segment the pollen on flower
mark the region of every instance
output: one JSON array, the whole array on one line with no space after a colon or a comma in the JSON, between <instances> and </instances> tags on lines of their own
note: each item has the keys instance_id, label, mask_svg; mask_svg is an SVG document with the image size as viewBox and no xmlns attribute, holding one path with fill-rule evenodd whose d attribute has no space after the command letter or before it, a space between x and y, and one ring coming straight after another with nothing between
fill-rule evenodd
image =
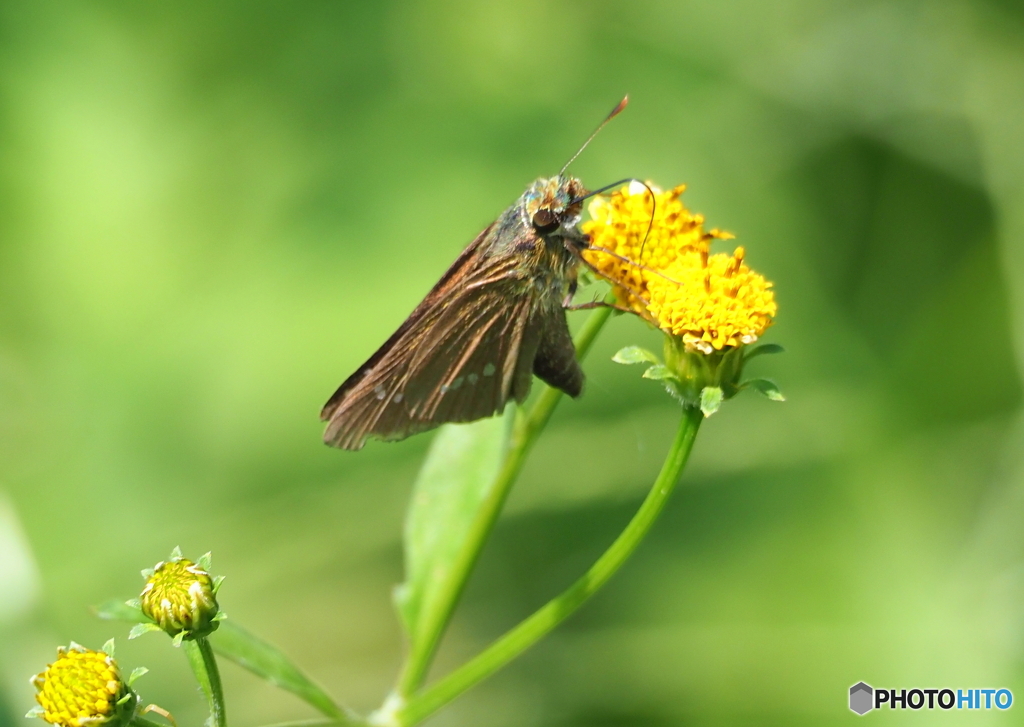
<instances>
[{"instance_id":1,"label":"pollen on flower","mask_svg":"<svg viewBox=\"0 0 1024 727\"><path fill-rule=\"evenodd\" d=\"M691 213L679 199L687 186L681 185L665 192L649 182L647 186L635 181L605 197L595 197L588 208L592 219L582 224L582 230L591 237L591 248L583 252L584 258L603 276L611 281L619 302L645 316L650 293L649 283L684 254L690 252L707 252L712 239L731 239L732 235L716 228L706 232L703 228L704 219L702 215Z\"/></svg>"},{"instance_id":2,"label":"pollen on flower","mask_svg":"<svg viewBox=\"0 0 1024 727\"><path fill-rule=\"evenodd\" d=\"M85 727L107 723L116 717L117 703L127 692L127 688L122 681L115 660L104 652L94 651L72 644L69 648L59 647L57 660L31 680L37 690L36 699L42 711L39 716L49 723L66 727Z\"/></svg>"},{"instance_id":3,"label":"pollen on flower","mask_svg":"<svg viewBox=\"0 0 1024 727\"><path fill-rule=\"evenodd\" d=\"M619 301L671 335L682 339L688 350L710 353L755 342L773 321L777 308L770 282L744 264L745 249L738 246L733 254L710 254L711 241L733 239L733 235L715 228L704 232L704 216L690 212L680 200L685 184L666 192L634 182L605 198L595 198L589 208L592 219L582 227L590 237L592 248L583 252L586 261L611 283Z\"/></svg>"},{"instance_id":4,"label":"pollen on flower","mask_svg":"<svg viewBox=\"0 0 1024 727\"><path fill-rule=\"evenodd\" d=\"M732 255L720 253L709 256L706 252L689 251L682 254L658 276L653 276L648 283L650 296L648 311L660 328L673 335L682 338L688 349L695 349L705 353L753 343L773 321L777 308L770 282L744 264L744 249L738 246Z\"/></svg>"}]
</instances>

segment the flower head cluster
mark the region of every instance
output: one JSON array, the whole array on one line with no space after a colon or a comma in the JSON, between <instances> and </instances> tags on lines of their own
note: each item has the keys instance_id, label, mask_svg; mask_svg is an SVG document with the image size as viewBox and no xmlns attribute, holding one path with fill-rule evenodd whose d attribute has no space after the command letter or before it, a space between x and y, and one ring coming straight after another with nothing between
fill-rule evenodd
<instances>
[{"instance_id":1,"label":"flower head cluster","mask_svg":"<svg viewBox=\"0 0 1024 727\"><path fill-rule=\"evenodd\" d=\"M87 727L109 723L121 724L126 713L133 708L131 692L123 680L113 657L102 651L93 651L73 643L68 647L59 647L57 660L31 680L37 691L36 697L39 707L33 714L52 724L68 727Z\"/></svg>"},{"instance_id":2,"label":"flower head cluster","mask_svg":"<svg viewBox=\"0 0 1024 727\"><path fill-rule=\"evenodd\" d=\"M705 233L703 216L688 211L680 199L684 185L665 192L652 185L633 182L604 198L595 198L589 209L592 219L582 226L592 245L583 254L588 265L611 283L618 302L666 332L663 361L656 354L635 346L622 349L614 359L623 364L651 364L643 376L662 381L670 393L688 407L699 407L707 417L716 412L722 402L749 386L774 400L784 399L775 384L767 379L741 380L745 363L756 355L781 351L780 346L764 345L748 349L772 323L777 310L771 283L746 265L744 248L738 246L732 254L710 252L712 241L731 239L732 235L713 228Z\"/></svg>"},{"instance_id":3,"label":"flower head cluster","mask_svg":"<svg viewBox=\"0 0 1024 727\"><path fill-rule=\"evenodd\" d=\"M661 328L683 340L687 347L705 353L755 342L772 322L777 309L770 283L744 263L745 252L743 247L737 247L732 255L718 253L710 256L705 252L684 252L664 270L664 277L654 276L648 283L649 294L648 310Z\"/></svg>"},{"instance_id":4,"label":"flower head cluster","mask_svg":"<svg viewBox=\"0 0 1024 727\"><path fill-rule=\"evenodd\" d=\"M155 625L169 634L181 638L196 638L208 635L219 626L220 615L216 595L221 580L212 578L206 569L209 556L204 556L198 565L182 556L176 548L170 560L158 563L153 569L145 571L146 584L138 600L142 611Z\"/></svg>"},{"instance_id":5,"label":"flower head cluster","mask_svg":"<svg viewBox=\"0 0 1024 727\"><path fill-rule=\"evenodd\" d=\"M705 233L703 216L689 212L680 199L684 185L663 193L656 187L634 182L605 198L595 198L589 209L592 218L582 228L590 236L592 248L583 253L588 262L612 283L619 301L671 335L681 338L689 349L708 353L755 342L771 324L777 309L770 283L746 265L742 246L731 255L723 253L709 254L711 241L731 239L732 235L714 228Z\"/></svg>"}]
</instances>

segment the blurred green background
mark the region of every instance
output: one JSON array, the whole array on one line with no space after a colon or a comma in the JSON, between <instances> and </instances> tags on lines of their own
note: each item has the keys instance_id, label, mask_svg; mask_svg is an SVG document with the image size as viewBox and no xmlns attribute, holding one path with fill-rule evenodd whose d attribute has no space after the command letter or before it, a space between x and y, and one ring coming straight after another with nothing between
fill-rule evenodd
<instances>
[{"instance_id":1,"label":"blurred green background","mask_svg":"<svg viewBox=\"0 0 1024 727\"><path fill-rule=\"evenodd\" d=\"M280 645L345 704L370 711L386 696L403 651L389 591L401 578L400 535L407 495L430 435L345 454L322 446L317 411L331 391L387 337L469 240L538 176L553 174L625 91L633 102L572 167L590 188L630 175L690 187L684 201L746 245L749 263L775 281L781 314L767 337L789 350L755 365L782 385L788 404L741 396L705 425L683 485L650 539L603 593L539 647L435 717L434 725L825 725L857 719L846 707L847 687L860 680L886 687L1010 687L1024 700L1024 445L1020 377L1024 346L1024 8L1013 0L598 2L49 3L0 3L0 726L19 724L33 697L26 680L72 638L94 648L117 635L121 663L151 667L140 691L188 725L202 722L204 708L182 657L157 635L126 642L127 626L95 621L87 606L139 592L139 572L179 545L194 557L212 548L228 615ZM588 362L586 396L563 404L534 453L464 599L434 673L458 664L577 576L625 524L657 471L678 415L658 386L608 359L620 346L658 341L638 320L618 318L607 327ZM228 711L239 726L313 715L305 705L227 664ZM1006 713L957 714L958 724L1013 724L1020 704ZM885 711L869 720L918 724L935 717Z\"/></svg>"}]
</instances>

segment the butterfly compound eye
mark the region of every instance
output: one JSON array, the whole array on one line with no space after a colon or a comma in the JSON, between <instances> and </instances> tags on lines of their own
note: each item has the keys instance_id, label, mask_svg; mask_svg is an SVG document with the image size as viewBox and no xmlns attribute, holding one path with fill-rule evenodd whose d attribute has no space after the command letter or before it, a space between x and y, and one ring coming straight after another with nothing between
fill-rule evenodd
<instances>
[{"instance_id":1,"label":"butterfly compound eye","mask_svg":"<svg viewBox=\"0 0 1024 727\"><path fill-rule=\"evenodd\" d=\"M558 226L558 222L553 212L547 209L539 209L533 216L532 223L535 228L541 231L550 231Z\"/></svg>"}]
</instances>

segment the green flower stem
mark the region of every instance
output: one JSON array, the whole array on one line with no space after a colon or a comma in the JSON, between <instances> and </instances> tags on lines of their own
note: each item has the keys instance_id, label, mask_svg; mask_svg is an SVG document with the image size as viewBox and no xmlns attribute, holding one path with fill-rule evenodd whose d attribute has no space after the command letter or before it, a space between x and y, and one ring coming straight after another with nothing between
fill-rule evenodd
<instances>
[{"instance_id":1,"label":"green flower stem","mask_svg":"<svg viewBox=\"0 0 1024 727\"><path fill-rule=\"evenodd\" d=\"M206 636L189 640L183 640L182 644L194 673L202 689L208 700L210 708L209 727L223 727L227 725L223 692L219 671L213 651Z\"/></svg>"},{"instance_id":2,"label":"green flower stem","mask_svg":"<svg viewBox=\"0 0 1024 727\"><path fill-rule=\"evenodd\" d=\"M521 654L573 613L611 578L634 551L650 530L675 487L688 458L704 414L697 408L685 408L677 434L657 479L638 511L623 531L587 572L566 590L497 640L477 656L413 698L397 714L397 724L405 726L415 725L460 694L495 672Z\"/></svg>"},{"instance_id":3,"label":"green flower stem","mask_svg":"<svg viewBox=\"0 0 1024 727\"><path fill-rule=\"evenodd\" d=\"M135 715L129 722L130 727L167 727L164 723L153 721L141 716Z\"/></svg>"},{"instance_id":4,"label":"green flower stem","mask_svg":"<svg viewBox=\"0 0 1024 727\"><path fill-rule=\"evenodd\" d=\"M438 606L425 616L424 638L418 639L404 665L396 686L396 694L407 698L422 685L434 655L471 572L495 524L510 491L535 440L549 420L564 392L546 385L530 409L515 421L508 452L494 483L476 515L464 546L451 566L451 577L447 580L445 596L437 600ZM595 308L574 339L578 358L582 360L613 311L610 307Z\"/></svg>"}]
</instances>

